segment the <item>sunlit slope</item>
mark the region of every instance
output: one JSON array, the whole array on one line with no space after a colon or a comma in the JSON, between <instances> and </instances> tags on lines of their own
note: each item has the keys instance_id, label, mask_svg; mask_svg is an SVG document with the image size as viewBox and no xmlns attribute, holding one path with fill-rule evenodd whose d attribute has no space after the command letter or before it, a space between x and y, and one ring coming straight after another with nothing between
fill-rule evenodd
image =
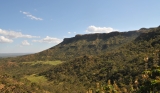
<instances>
[{"instance_id":1,"label":"sunlit slope","mask_svg":"<svg viewBox=\"0 0 160 93\"><path fill-rule=\"evenodd\" d=\"M85 55L102 55L106 53L107 52L111 51L128 43L132 41L139 36L141 32L135 31L131 31L129 32L113 32L109 33L95 34L77 35L74 37L70 38L66 38L59 44L51 48L38 53L26 56L16 57L18 58L13 59L11 58L12 61L17 61L21 62L28 61L37 61L54 60L68 60Z\"/></svg>"},{"instance_id":2,"label":"sunlit slope","mask_svg":"<svg viewBox=\"0 0 160 93\"><path fill-rule=\"evenodd\" d=\"M138 91L138 89L141 89L144 79L144 77L142 77L143 73L142 72L146 70L149 70L153 68L157 65L160 65L160 28L155 28L146 33L143 33L140 35L134 40L120 47L119 47L113 51L108 52L104 55L89 55L81 57L76 58L73 60L66 62L63 64L54 67L47 71L40 74L40 75L44 76L55 83L55 84L59 84L63 83L64 86L71 85L81 85L86 87L84 88L96 88L94 87L97 82L103 85L107 85L108 79L112 85L117 84L118 89L119 88L117 93L130 93ZM137 83L139 84L135 85L135 81L139 82ZM153 85L157 88L159 86ZM131 90L129 89L134 88ZM147 62L146 60L147 57Z\"/></svg>"}]
</instances>

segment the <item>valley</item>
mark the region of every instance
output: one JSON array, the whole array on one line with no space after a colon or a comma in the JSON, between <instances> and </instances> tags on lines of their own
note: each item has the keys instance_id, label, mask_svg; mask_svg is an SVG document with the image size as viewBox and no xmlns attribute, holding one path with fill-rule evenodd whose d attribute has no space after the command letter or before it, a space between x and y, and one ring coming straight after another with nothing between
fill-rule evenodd
<instances>
[{"instance_id":1,"label":"valley","mask_svg":"<svg viewBox=\"0 0 160 93\"><path fill-rule=\"evenodd\" d=\"M62 42L55 46L43 51L34 54L22 55L17 57L1 58L0 61L0 92L3 93L59 93L158 93L160 90L160 30L160 26L155 28L145 28L133 31L123 32L100 33L94 34L77 35L71 38L65 38Z\"/></svg>"},{"instance_id":2,"label":"valley","mask_svg":"<svg viewBox=\"0 0 160 93\"><path fill-rule=\"evenodd\" d=\"M15 57L25 55L32 54L34 53L0 53L0 58Z\"/></svg>"}]
</instances>

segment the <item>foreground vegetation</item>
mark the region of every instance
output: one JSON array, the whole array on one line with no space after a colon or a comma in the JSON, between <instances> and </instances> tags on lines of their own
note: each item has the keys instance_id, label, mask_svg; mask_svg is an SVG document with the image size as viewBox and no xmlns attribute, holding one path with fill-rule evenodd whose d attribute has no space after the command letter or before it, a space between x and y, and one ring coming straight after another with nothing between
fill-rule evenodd
<instances>
[{"instance_id":1,"label":"foreground vegetation","mask_svg":"<svg viewBox=\"0 0 160 93\"><path fill-rule=\"evenodd\" d=\"M45 72L44 71L48 70L56 65L60 64L63 62L61 61L40 61L36 62L0 62L0 92L3 93L30 93L34 92L39 93L51 93L48 91L55 91L52 88L53 86L50 81L49 83L46 77L42 76L37 75L41 72Z\"/></svg>"},{"instance_id":2,"label":"foreground vegetation","mask_svg":"<svg viewBox=\"0 0 160 93\"><path fill-rule=\"evenodd\" d=\"M0 92L5 93L61 93L156 93L160 92L160 31L160 27L147 29L144 28L137 31L127 32L126 33L114 32L107 35L105 34L101 34L91 35L77 36L71 39L67 39L60 44L54 47L34 55L23 56L14 58L0 59ZM62 61L59 60L66 60ZM57 53L57 55L54 54Z\"/></svg>"}]
</instances>

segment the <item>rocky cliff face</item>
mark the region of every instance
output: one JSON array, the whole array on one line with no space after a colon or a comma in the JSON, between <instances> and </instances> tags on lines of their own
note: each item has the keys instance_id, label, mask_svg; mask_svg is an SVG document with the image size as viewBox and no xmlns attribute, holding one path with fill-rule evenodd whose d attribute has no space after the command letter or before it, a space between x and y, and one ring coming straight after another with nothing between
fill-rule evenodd
<instances>
[{"instance_id":1,"label":"rocky cliff face","mask_svg":"<svg viewBox=\"0 0 160 93\"><path fill-rule=\"evenodd\" d=\"M138 30L142 32L144 32L140 34L139 37L136 38L135 41L149 41L150 39L154 39L158 37L159 37L160 33L160 26L156 28L151 28L145 29L147 28L143 29L145 28Z\"/></svg>"},{"instance_id":2,"label":"rocky cliff face","mask_svg":"<svg viewBox=\"0 0 160 93\"><path fill-rule=\"evenodd\" d=\"M128 32L118 32L104 33L89 34L85 34L83 35L79 34L74 37L70 38L64 38L63 42L60 44L66 44L78 41L79 40L94 41L97 39L106 40L112 37L114 37L120 35L127 37L130 37L134 35L138 35L141 34L137 31L130 31Z\"/></svg>"}]
</instances>

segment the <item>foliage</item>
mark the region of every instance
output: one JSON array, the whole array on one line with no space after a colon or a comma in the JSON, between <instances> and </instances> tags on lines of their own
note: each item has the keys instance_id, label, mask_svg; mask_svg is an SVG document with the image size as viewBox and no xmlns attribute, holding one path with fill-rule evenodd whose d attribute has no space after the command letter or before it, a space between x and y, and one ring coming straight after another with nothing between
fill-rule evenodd
<instances>
[{"instance_id":1,"label":"foliage","mask_svg":"<svg viewBox=\"0 0 160 93\"><path fill-rule=\"evenodd\" d=\"M56 61L39 61L33 62L35 61L31 62L20 62L23 64L31 64L33 66L38 64L42 64L40 65L44 64L53 65L57 65L62 63L62 61L58 60Z\"/></svg>"},{"instance_id":2,"label":"foliage","mask_svg":"<svg viewBox=\"0 0 160 93\"><path fill-rule=\"evenodd\" d=\"M23 77L30 81L34 83L43 83L47 82L47 79L46 78L42 76L38 76L34 74L31 75Z\"/></svg>"},{"instance_id":3,"label":"foliage","mask_svg":"<svg viewBox=\"0 0 160 93\"><path fill-rule=\"evenodd\" d=\"M160 73L160 55L159 51L160 47L160 27L155 28L145 29L144 28L136 31L126 32L114 32L106 34L96 34L78 35L72 38L68 39L64 39L64 41L56 46L46 50L39 53L14 58L0 59L0 92L5 93L34 93L32 92L39 93L93 93L131 93L138 92L142 93L153 92L159 92L160 81L159 77Z\"/></svg>"},{"instance_id":4,"label":"foliage","mask_svg":"<svg viewBox=\"0 0 160 93\"><path fill-rule=\"evenodd\" d=\"M35 54L27 55L13 58L9 59L10 58L6 59L9 60L13 62L16 61L21 62L38 61L47 61L60 60L64 60L64 61L68 60L85 55L101 55L120 47L127 43L132 41L137 37L139 36L141 32L133 31L129 31L131 32L113 32L105 34L94 34L78 35L72 38L67 38L61 43L51 48Z\"/></svg>"}]
</instances>

